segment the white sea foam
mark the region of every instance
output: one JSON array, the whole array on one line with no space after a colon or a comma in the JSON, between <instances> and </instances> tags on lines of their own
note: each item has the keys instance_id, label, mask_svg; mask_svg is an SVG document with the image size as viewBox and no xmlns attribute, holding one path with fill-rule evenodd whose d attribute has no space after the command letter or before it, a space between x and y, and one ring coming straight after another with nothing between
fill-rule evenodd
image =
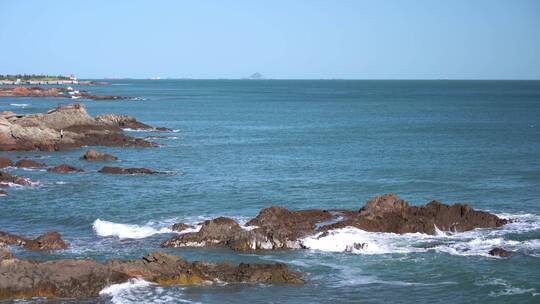
<instances>
[{"instance_id":1,"label":"white sea foam","mask_svg":"<svg viewBox=\"0 0 540 304\"><path fill-rule=\"evenodd\" d=\"M23 104L11 103L10 106L19 107L23 108L28 107L31 105L29 104Z\"/></svg>"},{"instance_id":2,"label":"white sea foam","mask_svg":"<svg viewBox=\"0 0 540 304\"><path fill-rule=\"evenodd\" d=\"M183 294L180 287L170 287L166 288L160 287L154 284L141 279L132 279L127 282L118 284L110 285L99 292L100 296L110 298L111 303L119 304L160 303L164 304L183 303L195 303L193 302L182 298Z\"/></svg>"},{"instance_id":3,"label":"white sea foam","mask_svg":"<svg viewBox=\"0 0 540 304\"><path fill-rule=\"evenodd\" d=\"M104 237L117 237L121 239L139 239L149 237L156 234L173 233L182 234L190 232L195 232L199 230L201 226L196 226L184 230L180 232L173 231L170 227L174 221L165 221L157 223L152 221L144 225L128 224L116 223L99 219L96 219L93 224L93 229L97 235Z\"/></svg>"},{"instance_id":4,"label":"white sea foam","mask_svg":"<svg viewBox=\"0 0 540 304\"><path fill-rule=\"evenodd\" d=\"M439 230L436 226L437 234L431 235L417 233L401 234L368 232L354 227L348 227L332 230L325 234L320 233L301 240L302 245L310 249L328 252L348 252L356 254L379 254L425 252L432 251L462 256L477 256L492 257L487 253L495 247L501 247L514 252L521 252L529 256L540 257L540 240L536 239L522 240L512 240L507 237L511 234L519 234L540 230L540 216L532 214L503 214L499 217L515 220L514 222L497 229L478 229L461 233L453 233Z\"/></svg>"},{"instance_id":5,"label":"white sea foam","mask_svg":"<svg viewBox=\"0 0 540 304\"><path fill-rule=\"evenodd\" d=\"M135 289L139 289L148 287L152 285L152 283L146 281L141 279L132 279L127 282L122 283L118 284L114 284L107 287L100 291L100 296L107 296L111 297L111 301L114 303L129 303L126 298L129 298L130 293Z\"/></svg>"}]
</instances>

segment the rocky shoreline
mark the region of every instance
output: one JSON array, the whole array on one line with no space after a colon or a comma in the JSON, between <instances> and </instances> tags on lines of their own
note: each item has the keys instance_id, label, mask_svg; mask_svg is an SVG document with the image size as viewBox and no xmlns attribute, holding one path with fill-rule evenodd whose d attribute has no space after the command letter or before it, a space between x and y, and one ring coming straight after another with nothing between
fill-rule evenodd
<instances>
[{"instance_id":1,"label":"rocky shoreline","mask_svg":"<svg viewBox=\"0 0 540 304\"><path fill-rule=\"evenodd\" d=\"M111 260L105 263L100 263L90 259L78 260L55 260L43 262L16 259L12 255L0 252L0 300L27 299L38 297L51 299L72 298L93 298L98 297L101 290L113 284L123 283L131 279L142 279L161 286L182 285L198 285L220 283L260 283L283 284L304 284L301 273L289 271L287 266L283 264L242 264L235 266L227 263L219 264L214 264L206 262L197 262L189 263L180 257L159 252L155 252L137 260Z\"/></svg>"},{"instance_id":2,"label":"rocky shoreline","mask_svg":"<svg viewBox=\"0 0 540 304\"><path fill-rule=\"evenodd\" d=\"M121 127L140 129L155 129L147 125L141 123L132 117L109 114L95 117L90 116L83 105L76 104L65 106L60 106L43 114L21 115L11 112L0 112L0 151L30 151L34 150L45 151L57 151L75 149L86 146L146 147L152 147L157 145L146 140L125 135Z\"/></svg>"},{"instance_id":3,"label":"rocky shoreline","mask_svg":"<svg viewBox=\"0 0 540 304\"><path fill-rule=\"evenodd\" d=\"M14 86L12 87L0 88L0 98L5 97L50 97L67 98L76 99L83 98L81 99L100 100L119 100L132 99L132 97L117 96L107 95L95 95L83 90L76 90L60 87L51 88L33 87Z\"/></svg>"},{"instance_id":4,"label":"rocky shoreline","mask_svg":"<svg viewBox=\"0 0 540 304\"><path fill-rule=\"evenodd\" d=\"M456 204L450 206L434 201L420 207L412 206L407 202L392 194L385 194L369 201L360 210L309 210L291 211L285 208L276 206L264 209L254 218L245 224L251 229L246 229L234 220L229 218L221 217L203 222L199 231L182 234L174 237L162 243L162 247L180 248L193 247L223 247L238 251L296 249L306 248L302 243L303 238L312 236L323 237L333 230L348 227L352 227L371 232L381 232L401 234L410 233L421 233L433 235L439 231L458 232L464 232L479 228L497 228L509 222L490 213L475 210L468 205ZM173 226L177 230L190 227L180 223ZM363 249L366 244L353 244L356 249Z\"/></svg>"}]
</instances>

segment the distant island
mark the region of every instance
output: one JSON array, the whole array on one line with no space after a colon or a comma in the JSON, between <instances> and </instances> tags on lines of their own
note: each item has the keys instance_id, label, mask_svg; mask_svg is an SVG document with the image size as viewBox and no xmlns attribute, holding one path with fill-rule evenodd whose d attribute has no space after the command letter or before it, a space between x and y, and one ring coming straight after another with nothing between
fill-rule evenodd
<instances>
[{"instance_id":1,"label":"distant island","mask_svg":"<svg viewBox=\"0 0 540 304\"><path fill-rule=\"evenodd\" d=\"M247 78L243 78L243 79L254 80L259 80L264 79L264 77L261 73L255 72L257 73L254 73L248 77Z\"/></svg>"}]
</instances>

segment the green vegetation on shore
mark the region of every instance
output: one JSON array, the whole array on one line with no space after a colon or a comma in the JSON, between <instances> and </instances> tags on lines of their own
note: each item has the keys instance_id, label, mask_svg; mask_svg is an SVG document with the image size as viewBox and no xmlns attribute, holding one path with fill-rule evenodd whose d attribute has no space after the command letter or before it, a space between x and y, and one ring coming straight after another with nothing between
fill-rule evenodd
<instances>
[{"instance_id":1,"label":"green vegetation on shore","mask_svg":"<svg viewBox=\"0 0 540 304\"><path fill-rule=\"evenodd\" d=\"M24 74L17 74L15 75L0 75L0 80L4 80L15 81L18 79L22 81L53 81L66 80L70 80L70 77L61 75L55 76L50 75Z\"/></svg>"}]
</instances>

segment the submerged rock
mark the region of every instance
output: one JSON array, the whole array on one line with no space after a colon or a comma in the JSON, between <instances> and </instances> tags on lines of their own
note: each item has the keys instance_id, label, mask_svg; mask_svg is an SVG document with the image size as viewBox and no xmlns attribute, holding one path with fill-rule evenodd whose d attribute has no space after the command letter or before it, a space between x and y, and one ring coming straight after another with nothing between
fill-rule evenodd
<instances>
[{"instance_id":1,"label":"submerged rock","mask_svg":"<svg viewBox=\"0 0 540 304\"><path fill-rule=\"evenodd\" d=\"M106 166L102 168L97 172L109 174L129 174L127 175L134 174L162 174L161 172L155 171L145 168L130 168L110 167Z\"/></svg>"},{"instance_id":2,"label":"submerged rock","mask_svg":"<svg viewBox=\"0 0 540 304\"><path fill-rule=\"evenodd\" d=\"M63 241L60 234L54 231L50 231L42 235L35 239L30 239L23 237L7 233L0 231L0 244L8 245L13 246L19 246L27 250L34 251L46 251L63 250L68 248L68 244Z\"/></svg>"},{"instance_id":3,"label":"submerged rock","mask_svg":"<svg viewBox=\"0 0 540 304\"><path fill-rule=\"evenodd\" d=\"M15 166L19 168L43 168L47 166L46 164L42 163L29 159L21 159L15 163Z\"/></svg>"},{"instance_id":4,"label":"submerged rock","mask_svg":"<svg viewBox=\"0 0 540 304\"><path fill-rule=\"evenodd\" d=\"M4 197L8 195L6 191L0 190L0 197Z\"/></svg>"},{"instance_id":5,"label":"submerged rock","mask_svg":"<svg viewBox=\"0 0 540 304\"><path fill-rule=\"evenodd\" d=\"M82 160L91 161L116 161L117 159L118 158L113 155L105 153L100 153L93 149L89 149L80 159Z\"/></svg>"},{"instance_id":6,"label":"submerged rock","mask_svg":"<svg viewBox=\"0 0 540 304\"><path fill-rule=\"evenodd\" d=\"M142 139L126 136L118 126L107 124L91 117L83 106L78 104L64 106L60 106L51 110L44 114L22 115L11 113L0 114L0 151L13 150L28 151L32 150L51 151L65 150L79 148L83 146L115 146L138 147L150 147L156 145Z\"/></svg>"},{"instance_id":7,"label":"submerged rock","mask_svg":"<svg viewBox=\"0 0 540 304\"><path fill-rule=\"evenodd\" d=\"M193 227L189 225L184 223L176 223L171 226L171 230L179 232L183 231L187 229L191 228Z\"/></svg>"},{"instance_id":8,"label":"submerged rock","mask_svg":"<svg viewBox=\"0 0 540 304\"><path fill-rule=\"evenodd\" d=\"M51 168L47 169L48 172L59 173L74 173L85 172L82 169L65 164L64 164Z\"/></svg>"},{"instance_id":9,"label":"submerged rock","mask_svg":"<svg viewBox=\"0 0 540 304\"><path fill-rule=\"evenodd\" d=\"M9 158L5 157L0 157L0 169L2 169L8 167L13 166L13 164L11 160Z\"/></svg>"},{"instance_id":10,"label":"submerged rock","mask_svg":"<svg viewBox=\"0 0 540 304\"><path fill-rule=\"evenodd\" d=\"M450 206L434 201L422 207L411 206L405 201L394 195L388 194L369 200L364 207L358 211L338 210L310 210L290 211L285 208L275 206L264 209L253 219L247 222L249 229L242 227L232 219L226 218L219 218L203 222L200 231L178 235L162 243L162 247L226 247L237 250L279 249L302 248L302 238L320 233L322 237L331 230L348 227L355 227L369 232L410 233L417 233L436 234L438 230L457 232L467 231L477 228L494 228L505 225L508 221L486 212L477 211L466 205L457 204ZM357 243L345 250L360 250L364 248L365 244Z\"/></svg>"},{"instance_id":11,"label":"submerged rock","mask_svg":"<svg viewBox=\"0 0 540 304\"><path fill-rule=\"evenodd\" d=\"M0 187L4 187L12 185L27 186L33 185L31 181L25 178L17 176L10 175L10 174L3 171L0 171Z\"/></svg>"},{"instance_id":12,"label":"submerged rock","mask_svg":"<svg viewBox=\"0 0 540 304\"><path fill-rule=\"evenodd\" d=\"M489 255L494 256L496 256L504 258L509 258L513 255L513 251L509 251L499 247L496 247L489 251Z\"/></svg>"},{"instance_id":13,"label":"submerged rock","mask_svg":"<svg viewBox=\"0 0 540 304\"><path fill-rule=\"evenodd\" d=\"M112 260L104 264L91 260L60 260L41 262L13 259L0 261L0 299L27 299L33 297L60 298L85 298L98 297L101 290L109 285L124 282L131 278L138 278L164 286L175 285L191 285L204 284L216 282L243 283L304 284L301 274L289 271L285 264L242 264L235 266L226 263L222 264L213 264L205 262L198 262L190 263L177 256L156 252L137 260Z\"/></svg>"}]
</instances>

